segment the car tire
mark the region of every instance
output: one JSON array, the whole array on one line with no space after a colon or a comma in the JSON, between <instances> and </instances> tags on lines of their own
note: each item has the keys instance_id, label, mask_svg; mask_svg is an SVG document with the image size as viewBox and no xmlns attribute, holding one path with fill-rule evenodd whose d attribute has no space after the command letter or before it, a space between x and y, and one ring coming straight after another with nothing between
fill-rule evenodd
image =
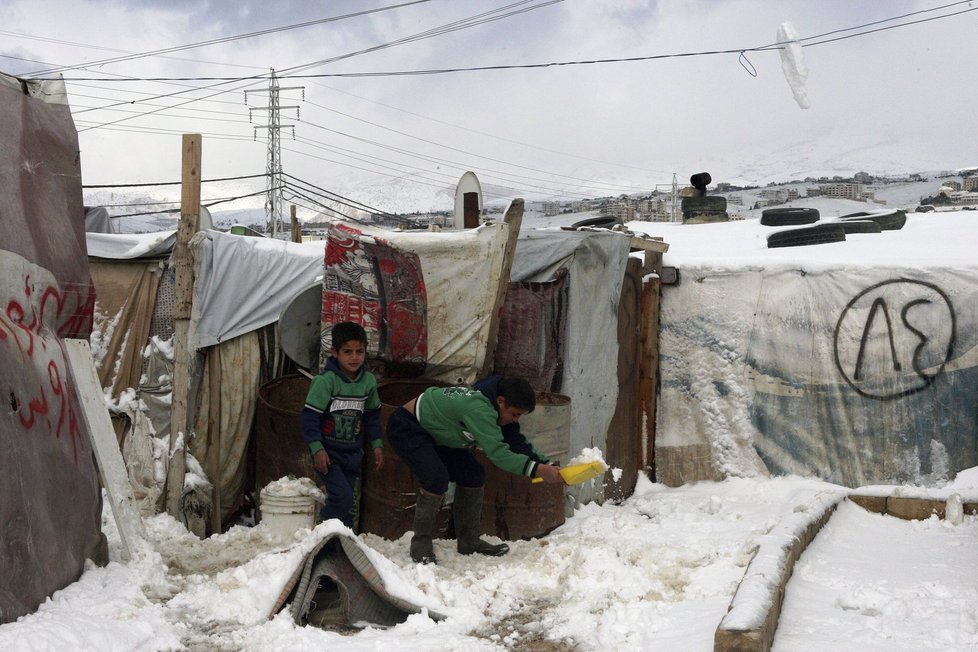
<instances>
[{"instance_id":1,"label":"car tire","mask_svg":"<svg viewBox=\"0 0 978 652\"><path fill-rule=\"evenodd\" d=\"M842 216L839 219L843 221L854 220L870 220L875 222L880 225L881 230L900 230L906 224L906 215L904 211L899 209L876 211L869 211L853 213Z\"/></svg>"},{"instance_id":2,"label":"car tire","mask_svg":"<svg viewBox=\"0 0 978 652\"><path fill-rule=\"evenodd\" d=\"M811 208L774 208L763 210L760 221L761 225L768 226L785 226L811 224L817 222L819 218L819 210Z\"/></svg>"},{"instance_id":3,"label":"car tire","mask_svg":"<svg viewBox=\"0 0 978 652\"><path fill-rule=\"evenodd\" d=\"M859 220L840 220L840 223L843 227L846 234L861 233L881 233L881 227L877 222L867 219L861 219Z\"/></svg>"},{"instance_id":4,"label":"car tire","mask_svg":"<svg viewBox=\"0 0 978 652\"><path fill-rule=\"evenodd\" d=\"M803 246L846 241L846 234L843 225L838 223L822 224L812 227L784 230L773 233L767 237L767 248L773 248Z\"/></svg>"},{"instance_id":5,"label":"car tire","mask_svg":"<svg viewBox=\"0 0 978 652\"><path fill-rule=\"evenodd\" d=\"M681 200L681 209L683 213L721 213L726 211L727 205L727 200L724 196L711 195L686 197Z\"/></svg>"}]
</instances>

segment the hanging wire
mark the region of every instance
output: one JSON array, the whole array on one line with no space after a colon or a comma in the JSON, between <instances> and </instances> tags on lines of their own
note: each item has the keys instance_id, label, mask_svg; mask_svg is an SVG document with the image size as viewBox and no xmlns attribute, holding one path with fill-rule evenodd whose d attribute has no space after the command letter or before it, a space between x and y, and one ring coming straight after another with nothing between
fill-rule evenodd
<instances>
[{"instance_id":1,"label":"hanging wire","mask_svg":"<svg viewBox=\"0 0 978 652\"><path fill-rule=\"evenodd\" d=\"M747 57L745 51L741 51L739 56L738 61L743 68L753 77L757 78L757 70Z\"/></svg>"}]
</instances>

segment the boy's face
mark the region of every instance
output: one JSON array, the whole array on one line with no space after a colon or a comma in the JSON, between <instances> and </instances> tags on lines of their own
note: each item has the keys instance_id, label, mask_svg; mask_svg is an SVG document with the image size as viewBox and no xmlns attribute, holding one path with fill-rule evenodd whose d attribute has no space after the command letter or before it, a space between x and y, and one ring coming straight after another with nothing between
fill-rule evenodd
<instances>
[{"instance_id":1,"label":"boy's face","mask_svg":"<svg viewBox=\"0 0 978 652\"><path fill-rule=\"evenodd\" d=\"M364 343L350 340L344 343L338 348L333 347L332 354L336 359L341 370L349 376L355 376L364 363L365 357L365 348Z\"/></svg>"},{"instance_id":2,"label":"boy's face","mask_svg":"<svg viewBox=\"0 0 978 652\"><path fill-rule=\"evenodd\" d=\"M518 422L521 417L528 413L528 410L511 406L506 401L504 397L500 396L496 398L499 411L498 425L503 426Z\"/></svg>"}]
</instances>

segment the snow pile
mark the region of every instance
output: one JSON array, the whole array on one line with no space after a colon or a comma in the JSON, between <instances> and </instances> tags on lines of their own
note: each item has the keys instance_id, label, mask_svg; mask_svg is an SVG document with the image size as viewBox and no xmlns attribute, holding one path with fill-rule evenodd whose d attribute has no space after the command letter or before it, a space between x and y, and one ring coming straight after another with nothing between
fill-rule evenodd
<instances>
[{"instance_id":1,"label":"snow pile","mask_svg":"<svg viewBox=\"0 0 978 652\"><path fill-rule=\"evenodd\" d=\"M325 495L311 479L306 477L298 478L287 476L268 483L261 491L260 493L278 497L287 497L308 496L321 503L325 502Z\"/></svg>"},{"instance_id":2,"label":"snow pile","mask_svg":"<svg viewBox=\"0 0 978 652\"><path fill-rule=\"evenodd\" d=\"M772 606L786 572L791 572L786 566L791 548L810 531L827 512L833 509L848 494L844 489L817 493L808 503L798 503L782 516L770 531L755 538L757 549L729 611L722 621L724 628L732 630L756 630L762 626Z\"/></svg>"}]
</instances>

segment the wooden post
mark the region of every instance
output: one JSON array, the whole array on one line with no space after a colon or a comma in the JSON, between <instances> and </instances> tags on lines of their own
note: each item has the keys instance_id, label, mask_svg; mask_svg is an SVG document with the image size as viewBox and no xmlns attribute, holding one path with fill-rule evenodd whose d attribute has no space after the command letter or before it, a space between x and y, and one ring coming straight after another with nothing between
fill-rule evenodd
<instances>
[{"instance_id":1,"label":"wooden post","mask_svg":"<svg viewBox=\"0 0 978 652\"><path fill-rule=\"evenodd\" d=\"M200 134L184 134L182 144L182 175L181 214L173 256L175 279L173 314L174 324L174 362L173 389L171 405L171 430L166 492L166 510L172 516L180 520L179 508L184 486L187 443L189 432L189 396L191 364L191 356L196 352L189 350L188 335L192 304L193 280L193 261L188 242L199 229L199 220L202 140ZM217 482L219 478L211 480Z\"/></svg>"},{"instance_id":2,"label":"wooden post","mask_svg":"<svg viewBox=\"0 0 978 652\"><path fill-rule=\"evenodd\" d=\"M668 245L660 241L633 237L632 246L644 250L643 279L640 306L639 332L640 336L639 370L638 425L640 430L639 445L639 459L643 461L646 472L650 478L654 480L654 457L655 423L659 357L658 352L659 306L661 283L662 253L668 250Z\"/></svg>"},{"instance_id":3,"label":"wooden post","mask_svg":"<svg viewBox=\"0 0 978 652\"><path fill-rule=\"evenodd\" d=\"M302 243L301 229L297 217L296 204L290 205L291 225L291 240L295 243Z\"/></svg>"},{"instance_id":4,"label":"wooden post","mask_svg":"<svg viewBox=\"0 0 978 652\"><path fill-rule=\"evenodd\" d=\"M509 230L497 292L490 317L490 326L487 339L487 349L486 356L479 374L480 378L484 377L491 372L493 365L494 352L498 334L500 317L509 283L516 245L522 221L524 210L524 199L516 198L510 204L504 216L504 223L509 224Z\"/></svg>"}]
</instances>

